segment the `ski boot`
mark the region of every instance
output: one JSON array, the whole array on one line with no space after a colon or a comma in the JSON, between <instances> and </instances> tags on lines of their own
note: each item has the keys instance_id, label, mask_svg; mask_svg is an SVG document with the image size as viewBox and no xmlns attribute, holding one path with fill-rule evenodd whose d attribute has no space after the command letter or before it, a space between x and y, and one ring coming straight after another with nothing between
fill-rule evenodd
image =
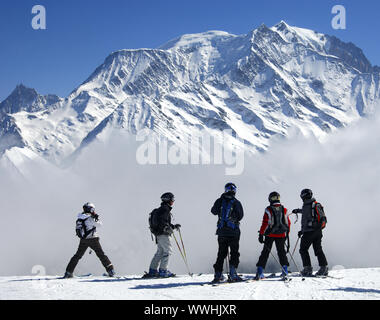
<instances>
[{"instance_id":1,"label":"ski boot","mask_svg":"<svg viewBox=\"0 0 380 320\"><path fill-rule=\"evenodd\" d=\"M238 275L235 267L234 266L230 266L229 278L229 282L240 282L244 280Z\"/></svg>"},{"instance_id":2,"label":"ski boot","mask_svg":"<svg viewBox=\"0 0 380 320\"><path fill-rule=\"evenodd\" d=\"M263 267L258 266L257 268L257 272L255 278L255 280L261 280L265 278L264 274L264 270Z\"/></svg>"},{"instance_id":3,"label":"ski boot","mask_svg":"<svg viewBox=\"0 0 380 320\"><path fill-rule=\"evenodd\" d=\"M326 266L321 266L319 270L316 274L316 276L327 276L328 274L328 267Z\"/></svg>"},{"instance_id":4,"label":"ski boot","mask_svg":"<svg viewBox=\"0 0 380 320\"><path fill-rule=\"evenodd\" d=\"M221 282L225 279L222 273L223 272L216 272L215 271L214 278L211 283L217 283Z\"/></svg>"},{"instance_id":5,"label":"ski boot","mask_svg":"<svg viewBox=\"0 0 380 320\"><path fill-rule=\"evenodd\" d=\"M113 277L115 276L115 272L113 266L110 266L110 267L106 269L107 273L109 277Z\"/></svg>"},{"instance_id":6,"label":"ski boot","mask_svg":"<svg viewBox=\"0 0 380 320\"><path fill-rule=\"evenodd\" d=\"M282 267L282 271L281 276L282 278L286 278L288 275L288 267L289 266L285 265L283 266Z\"/></svg>"},{"instance_id":7,"label":"ski boot","mask_svg":"<svg viewBox=\"0 0 380 320\"><path fill-rule=\"evenodd\" d=\"M175 274L166 269L159 269L159 276L160 278L164 278L175 277Z\"/></svg>"},{"instance_id":8,"label":"ski boot","mask_svg":"<svg viewBox=\"0 0 380 320\"><path fill-rule=\"evenodd\" d=\"M146 279L153 278L158 278L159 276L159 274L157 270L155 269L151 269L150 267L149 272L150 273L145 273L142 278Z\"/></svg>"},{"instance_id":9,"label":"ski boot","mask_svg":"<svg viewBox=\"0 0 380 320\"><path fill-rule=\"evenodd\" d=\"M63 277L64 279L73 278L73 274L67 271L66 271Z\"/></svg>"},{"instance_id":10,"label":"ski boot","mask_svg":"<svg viewBox=\"0 0 380 320\"><path fill-rule=\"evenodd\" d=\"M300 272L302 276L306 277L310 277L313 276L313 268L310 266L305 266L303 270Z\"/></svg>"}]
</instances>

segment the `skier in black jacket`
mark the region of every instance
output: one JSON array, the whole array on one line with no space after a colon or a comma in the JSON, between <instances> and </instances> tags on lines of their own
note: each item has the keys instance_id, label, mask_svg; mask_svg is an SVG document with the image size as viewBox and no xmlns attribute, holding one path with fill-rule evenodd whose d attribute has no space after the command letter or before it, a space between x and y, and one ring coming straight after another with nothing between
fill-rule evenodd
<instances>
[{"instance_id":1,"label":"skier in black jacket","mask_svg":"<svg viewBox=\"0 0 380 320\"><path fill-rule=\"evenodd\" d=\"M303 201L303 205L302 209L294 209L292 213L302 213L301 227L301 231L299 231L298 236L302 237L299 251L302 259L304 269L300 272L304 276L312 276L313 269L311 265L310 255L309 255L308 251L311 245L313 246L314 252L317 257L320 268L316 274L322 276L328 275L328 263L322 248L322 236L323 238L322 230L325 228L327 221L322 205L315 200L312 190L308 189L301 190L300 196Z\"/></svg>"},{"instance_id":2,"label":"skier in black jacket","mask_svg":"<svg viewBox=\"0 0 380 320\"><path fill-rule=\"evenodd\" d=\"M239 200L235 199L236 189L236 185L232 183L227 183L225 186L225 193L222 194L220 198L216 200L211 210L212 214L219 216L216 234L218 237L218 242L219 248L216 262L214 265L215 274L213 282L218 282L223 280L223 266L224 260L227 256L230 247L230 259L229 264L230 268L229 273L229 277L231 281L241 281L241 278L237 274L237 268L239 264L239 257L240 255L239 250L240 230L239 225L244 215L242 206Z\"/></svg>"},{"instance_id":3,"label":"skier in black jacket","mask_svg":"<svg viewBox=\"0 0 380 320\"><path fill-rule=\"evenodd\" d=\"M171 222L171 211L175 200L173 194L169 192L162 194L161 198L162 202L160 207L155 210L155 230L152 230L156 238L157 250L152 260L150 265L149 272L143 276L144 278L161 277L172 277L176 275L167 269L169 261L169 257L172 251L171 246L170 236L172 235L174 229L178 229L182 226L179 224L173 225ZM159 270L156 269L159 267Z\"/></svg>"}]
</instances>

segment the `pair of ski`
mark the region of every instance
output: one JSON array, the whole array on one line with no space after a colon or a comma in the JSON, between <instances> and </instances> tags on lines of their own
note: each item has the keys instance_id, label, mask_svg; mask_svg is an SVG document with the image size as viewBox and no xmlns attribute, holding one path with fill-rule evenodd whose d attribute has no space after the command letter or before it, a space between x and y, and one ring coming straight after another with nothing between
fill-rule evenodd
<instances>
[{"instance_id":1,"label":"pair of ski","mask_svg":"<svg viewBox=\"0 0 380 320\"><path fill-rule=\"evenodd\" d=\"M290 273L285 277L281 277L289 281L293 278L298 277L302 277L302 281L303 281L307 278L314 278L327 279L325 278L335 279L339 280L344 278L339 277L335 277L330 275L317 275L316 273L308 276L301 275L300 273ZM265 277L265 279L270 278L274 278L279 277L275 275L277 274L272 273L269 277Z\"/></svg>"},{"instance_id":2,"label":"pair of ski","mask_svg":"<svg viewBox=\"0 0 380 320\"><path fill-rule=\"evenodd\" d=\"M56 278L58 279L71 279L84 278L92 276L92 274L90 273L86 274L78 275L74 276L74 275L71 277L66 277L64 276Z\"/></svg>"},{"instance_id":3,"label":"pair of ski","mask_svg":"<svg viewBox=\"0 0 380 320\"><path fill-rule=\"evenodd\" d=\"M176 278L180 277L175 274L174 274L171 276L167 277L153 276L149 276L149 275L145 270L145 274L141 277L142 280L159 279L161 279ZM192 277L195 276L199 276L203 275L203 273L195 274L191 273L188 275Z\"/></svg>"},{"instance_id":4,"label":"pair of ski","mask_svg":"<svg viewBox=\"0 0 380 320\"><path fill-rule=\"evenodd\" d=\"M294 277L302 277L302 280L305 280L305 278L312 278L327 279L325 278L335 279L339 280L344 278L339 277L335 277L330 275L319 275L315 274L310 276L303 276L299 274L295 275L288 274L290 275L286 276L278 276L274 273L272 273L272 274L262 279L251 278L247 279L243 277L241 281L230 281L228 280L215 282L213 281L209 283L209 285L216 286L223 284L227 284L238 283L247 282L264 281L267 279L274 279L278 278L278 281L282 281L286 283L289 283L292 279Z\"/></svg>"},{"instance_id":5,"label":"pair of ski","mask_svg":"<svg viewBox=\"0 0 380 320\"><path fill-rule=\"evenodd\" d=\"M264 281L268 279L273 279L287 283L288 283L293 279L288 275L285 276L281 275L277 275L274 273L273 273L268 276L266 276L262 279L258 278L249 279L248 281L252 282L257 281Z\"/></svg>"},{"instance_id":6,"label":"pair of ski","mask_svg":"<svg viewBox=\"0 0 380 320\"><path fill-rule=\"evenodd\" d=\"M124 276L116 275L111 276L106 273L103 273L103 276L106 277L110 278L113 279L111 278L118 279L128 279L128 278Z\"/></svg>"},{"instance_id":7,"label":"pair of ski","mask_svg":"<svg viewBox=\"0 0 380 320\"><path fill-rule=\"evenodd\" d=\"M71 277L71 278L60 277L57 279L74 279L87 278L92 276L92 273L88 273L88 274L79 275ZM124 279L127 277L115 275L113 276L112 277L105 273L101 276L105 277L117 279Z\"/></svg>"},{"instance_id":8,"label":"pair of ski","mask_svg":"<svg viewBox=\"0 0 380 320\"><path fill-rule=\"evenodd\" d=\"M274 273L268 276L263 279L247 278L240 278L243 280L236 281L232 281L228 279L227 280L217 281L213 281L207 284L213 286L217 286L225 284L244 283L248 282L261 281L267 279L271 279L276 278L280 281L286 282L286 283L291 281L291 278L287 277L278 276Z\"/></svg>"},{"instance_id":9,"label":"pair of ski","mask_svg":"<svg viewBox=\"0 0 380 320\"><path fill-rule=\"evenodd\" d=\"M302 277L304 281L305 278L312 278L327 279L327 278L339 280L343 279L343 277L337 277L329 275L320 275L314 274L306 276L304 276L300 274L294 274L296 275L291 275L291 277Z\"/></svg>"},{"instance_id":10,"label":"pair of ski","mask_svg":"<svg viewBox=\"0 0 380 320\"><path fill-rule=\"evenodd\" d=\"M170 276L164 276L166 277L162 276L163 277L157 276L149 276L148 273L146 273L139 279L144 280L161 279L176 278L178 277L174 274Z\"/></svg>"},{"instance_id":11,"label":"pair of ski","mask_svg":"<svg viewBox=\"0 0 380 320\"><path fill-rule=\"evenodd\" d=\"M292 279L289 275L283 276L284 275L279 275L279 276L274 273L273 273L268 276L266 276L262 279L258 278L249 279L248 281L252 282L257 281L264 281L268 279L275 279L279 281L286 282L284 283L289 283Z\"/></svg>"}]
</instances>

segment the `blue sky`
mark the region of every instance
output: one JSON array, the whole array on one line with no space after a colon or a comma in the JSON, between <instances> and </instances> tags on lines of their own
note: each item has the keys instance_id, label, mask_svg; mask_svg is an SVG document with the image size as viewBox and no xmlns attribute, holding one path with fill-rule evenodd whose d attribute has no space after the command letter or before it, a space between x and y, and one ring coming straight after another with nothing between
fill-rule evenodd
<instances>
[{"instance_id":1,"label":"blue sky","mask_svg":"<svg viewBox=\"0 0 380 320\"><path fill-rule=\"evenodd\" d=\"M65 97L76 87L81 84L110 53L116 50L128 48L154 48L182 34L202 32L209 30L221 30L236 34L244 34L256 28L263 23L270 27L283 19L289 24L337 36L343 41L352 42L362 49L372 64L380 65L380 43L379 39L380 23L380 1L371 0L351 1L323 0L318 1L294 0L285 1L273 0L202 0L133 0L63 0L0 0L0 101L6 98L18 83L34 88L41 94L53 93ZM334 30L331 25L332 16L331 9L336 4L344 5L347 11L347 30ZM31 12L33 5L42 5L46 7L47 30L35 30L30 26L33 16Z\"/></svg>"}]
</instances>

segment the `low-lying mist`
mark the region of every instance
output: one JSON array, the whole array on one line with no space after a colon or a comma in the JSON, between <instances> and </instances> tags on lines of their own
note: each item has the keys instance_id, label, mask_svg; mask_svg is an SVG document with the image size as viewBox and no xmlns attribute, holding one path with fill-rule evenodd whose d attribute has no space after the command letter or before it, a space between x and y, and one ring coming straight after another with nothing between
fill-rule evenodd
<instances>
[{"instance_id":1,"label":"low-lying mist","mask_svg":"<svg viewBox=\"0 0 380 320\"><path fill-rule=\"evenodd\" d=\"M347 267L369 267L380 266L377 235L379 187L380 139L380 116L369 119L365 119L329 136L323 144L311 137L306 138L296 132L292 133L288 139L274 139L268 152L254 156L246 156L243 175L226 177L224 165L139 165L136 161L136 149L138 145L134 137L115 134L107 143L97 142L85 149L73 165L68 169L33 168L27 180L13 176L11 172L2 170L0 174L0 214L1 218L0 249L1 262L0 275L27 275L32 273L32 266L43 265L48 274L63 274L68 261L75 252L79 241L75 234L74 228L76 217L85 201L93 202L104 224L99 230L101 244L119 274L142 274L148 267L156 248L148 228L148 214L155 207L159 206L161 193L172 191L177 199L172 211L174 223L180 223L191 272L212 272L217 253L216 224L217 218L210 213L210 208L223 191L225 183L231 181L238 186L237 197L242 203L246 215L241 223L240 272L253 272L262 247L258 242L258 233L269 193L275 190L281 193L282 203L290 210L302 206L299 194L302 188L312 188L317 200L323 203L328 220L328 225L324 232L323 244L330 267L337 265ZM87 252L76 268L76 274L88 273L101 274L104 270L95 255ZM169 266L171 271L179 274L188 272L173 240L173 253ZM300 219L291 229L291 251L295 245L300 224ZM266 271L281 271L274 260L270 257ZM302 267L297 249L295 256L298 266ZM311 248L310 252L315 267L317 263Z\"/></svg>"}]
</instances>

